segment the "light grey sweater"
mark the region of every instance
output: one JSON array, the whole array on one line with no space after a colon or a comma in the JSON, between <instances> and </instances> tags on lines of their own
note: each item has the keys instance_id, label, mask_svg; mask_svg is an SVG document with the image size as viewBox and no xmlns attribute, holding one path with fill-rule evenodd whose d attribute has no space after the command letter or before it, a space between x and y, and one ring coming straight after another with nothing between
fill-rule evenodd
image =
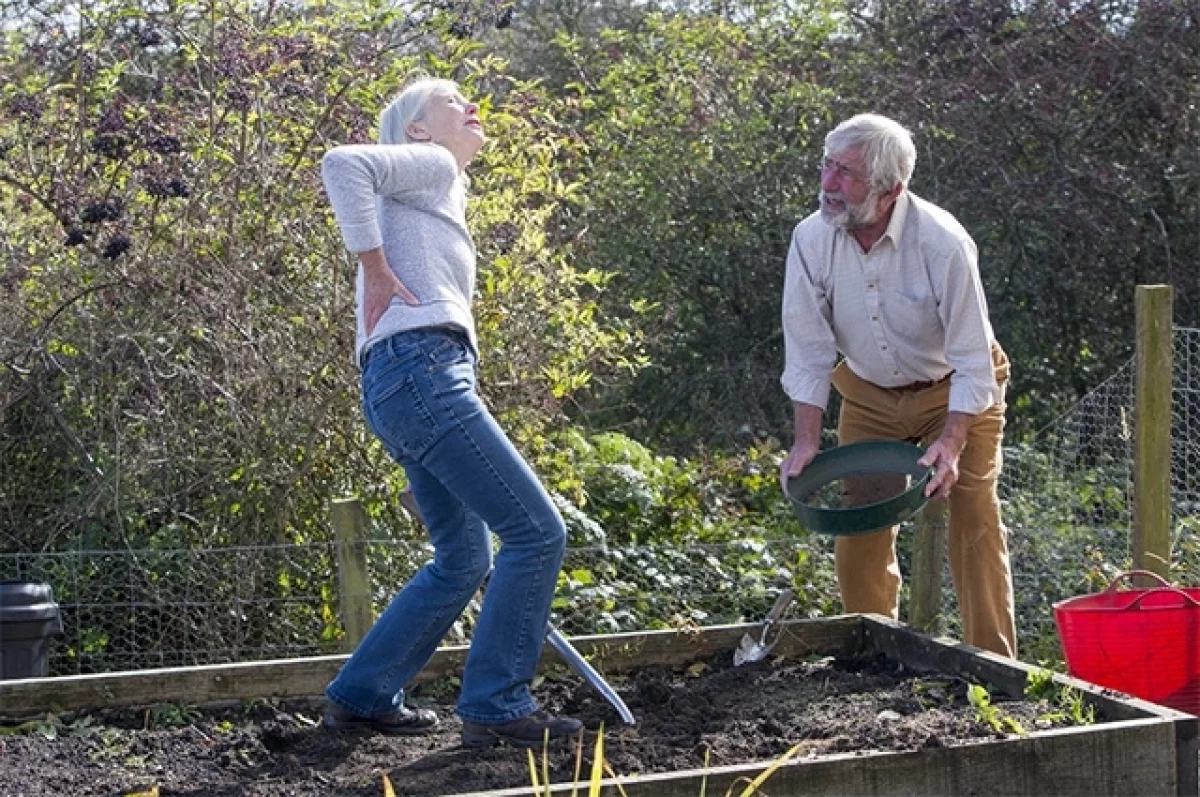
<instances>
[{"instance_id":1,"label":"light grey sweater","mask_svg":"<svg viewBox=\"0 0 1200 797\"><path fill-rule=\"evenodd\" d=\"M363 307L364 277L360 263L356 283L356 363L373 343L403 330L448 325L463 329L477 351L475 327L471 309L476 277L476 252L465 221L466 186L452 154L440 145L422 143L403 145L359 145L335 147L325 155L321 164L324 183L347 249L358 254L381 246L390 268L421 303L415 307L396 296L370 335L366 334Z\"/></svg>"}]
</instances>

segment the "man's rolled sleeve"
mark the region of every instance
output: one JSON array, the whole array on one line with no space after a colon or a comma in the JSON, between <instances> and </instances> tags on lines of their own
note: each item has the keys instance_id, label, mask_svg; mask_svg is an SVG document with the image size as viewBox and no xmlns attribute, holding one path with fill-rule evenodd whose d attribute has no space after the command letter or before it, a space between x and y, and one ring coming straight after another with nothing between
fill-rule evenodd
<instances>
[{"instance_id":1,"label":"man's rolled sleeve","mask_svg":"<svg viewBox=\"0 0 1200 797\"><path fill-rule=\"evenodd\" d=\"M804 257L800 241L803 223L794 231L788 255L782 306L782 321L785 349L785 366L781 381L784 390L793 401L825 408L829 397L832 371L837 359L836 343L829 320L831 312L822 276L814 273Z\"/></svg>"},{"instance_id":2,"label":"man's rolled sleeve","mask_svg":"<svg viewBox=\"0 0 1200 797\"><path fill-rule=\"evenodd\" d=\"M831 380L829 374L822 376L813 374L798 368L786 368L781 380L784 391L792 401L813 405L824 409L827 405L831 387Z\"/></svg>"},{"instance_id":3,"label":"man's rolled sleeve","mask_svg":"<svg viewBox=\"0 0 1200 797\"><path fill-rule=\"evenodd\" d=\"M988 409L999 402L999 389L993 374L989 384L980 379L969 379L965 375L961 378L957 372L951 379L951 386L948 406L948 410L954 412L960 412L971 415L976 415Z\"/></svg>"},{"instance_id":4,"label":"man's rolled sleeve","mask_svg":"<svg viewBox=\"0 0 1200 797\"><path fill-rule=\"evenodd\" d=\"M999 402L1000 394L991 359L992 332L984 293L977 265L976 247L966 238L947 258L939 311L946 331L946 362L953 370L948 410L972 415L980 413Z\"/></svg>"}]
</instances>

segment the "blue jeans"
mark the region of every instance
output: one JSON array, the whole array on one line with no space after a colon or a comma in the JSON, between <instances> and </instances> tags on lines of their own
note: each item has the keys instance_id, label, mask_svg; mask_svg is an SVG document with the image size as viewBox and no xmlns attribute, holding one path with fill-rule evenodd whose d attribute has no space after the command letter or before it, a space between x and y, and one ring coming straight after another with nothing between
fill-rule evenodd
<instances>
[{"instance_id":1,"label":"blue jeans","mask_svg":"<svg viewBox=\"0 0 1200 797\"><path fill-rule=\"evenodd\" d=\"M449 629L492 570L465 664L458 713L466 721L495 724L522 718L538 709L530 689L542 649L566 538L564 523L540 482L483 405L476 392L475 356L464 333L440 327L401 332L371 347L362 377L364 411L370 427L406 472L434 548L434 556L395 597L326 690L330 701L361 716L379 716L402 705L405 684L424 667ZM493 567L492 531L502 542Z\"/></svg>"}]
</instances>

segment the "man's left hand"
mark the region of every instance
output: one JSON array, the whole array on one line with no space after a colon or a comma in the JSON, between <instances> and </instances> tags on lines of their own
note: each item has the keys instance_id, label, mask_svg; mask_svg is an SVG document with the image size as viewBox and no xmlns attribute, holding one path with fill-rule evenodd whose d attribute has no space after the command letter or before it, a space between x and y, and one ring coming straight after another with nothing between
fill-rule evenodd
<instances>
[{"instance_id":1,"label":"man's left hand","mask_svg":"<svg viewBox=\"0 0 1200 797\"><path fill-rule=\"evenodd\" d=\"M923 467L930 467L934 469L934 474L925 489L925 496L937 500L947 498L959 477L959 458L967 440L967 432L972 415L950 411L943 433L927 450L925 454L917 463Z\"/></svg>"}]
</instances>

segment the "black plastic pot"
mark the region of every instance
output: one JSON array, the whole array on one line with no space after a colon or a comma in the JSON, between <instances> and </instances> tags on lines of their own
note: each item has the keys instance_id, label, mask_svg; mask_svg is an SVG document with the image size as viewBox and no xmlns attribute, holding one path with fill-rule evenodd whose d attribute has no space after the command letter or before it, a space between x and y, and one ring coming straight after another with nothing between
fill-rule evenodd
<instances>
[{"instance_id":1,"label":"black plastic pot","mask_svg":"<svg viewBox=\"0 0 1200 797\"><path fill-rule=\"evenodd\" d=\"M47 584L17 581L0 581L0 680L11 679L46 677L48 661L48 641L51 636L63 633L62 622L58 606L53 600L51 587Z\"/></svg>"}]
</instances>

